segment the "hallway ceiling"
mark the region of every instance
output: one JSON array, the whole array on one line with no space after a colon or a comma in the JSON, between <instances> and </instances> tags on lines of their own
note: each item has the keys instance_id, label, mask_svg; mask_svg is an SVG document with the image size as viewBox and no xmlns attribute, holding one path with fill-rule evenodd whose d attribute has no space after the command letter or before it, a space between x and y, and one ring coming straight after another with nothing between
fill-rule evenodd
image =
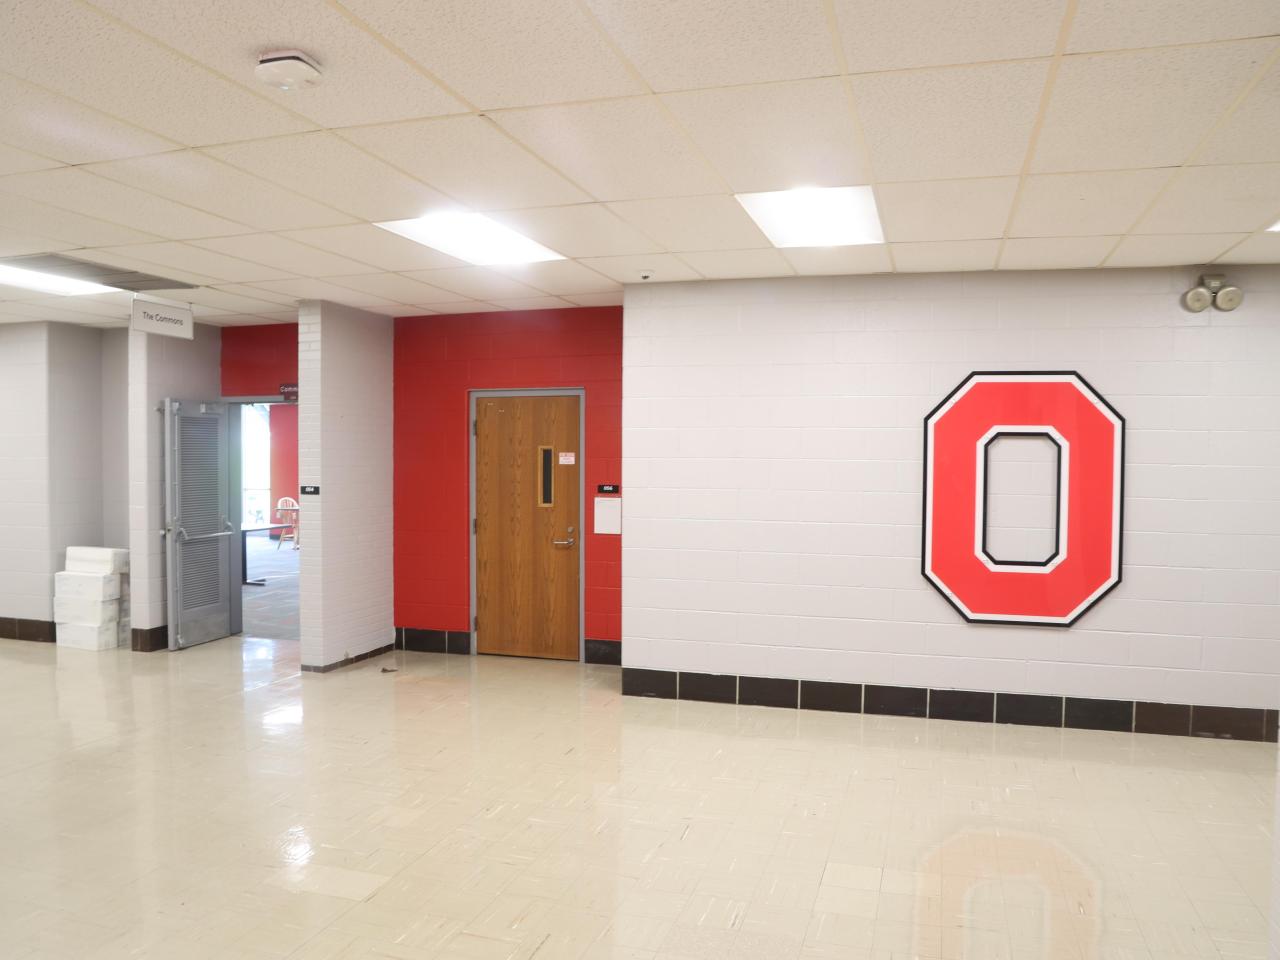
<instances>
[{"instance_id":1,"label":"hallway ceiling","mask_svg":"<svg viewBox=\"0 0 1280 960\"><path fill-rule=\"evenodd\" d=\"M218 0L9 0L0 56L0 258L54 252L198 285L174 297L195 302L199 319L220 324L294 321L297 299L324 298L393 315L621 303L621 285L650 270L658 281L841 273L1040 269L1280 262L1280 164L1280 5L1273 0L1006 0L945 4L930 0L476 0ZM872 184L888 243L871 246L774 250L732 196L735 192ZM572 259L510 268L472 267L370 225L456 204L488 214ZM58 299L0 286L0 322L41 319L117 325L127 315L128 294ZM252 70L260 52L295 47L308 51L325 71L321 86L285 93L256 83Z\"/></svg>"}]
</instances>

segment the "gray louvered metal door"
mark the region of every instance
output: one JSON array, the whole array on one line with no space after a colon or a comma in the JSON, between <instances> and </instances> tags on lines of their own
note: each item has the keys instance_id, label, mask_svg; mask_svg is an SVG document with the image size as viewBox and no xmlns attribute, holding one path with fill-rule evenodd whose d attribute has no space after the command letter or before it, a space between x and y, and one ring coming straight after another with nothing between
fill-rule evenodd
<instances>
[{"instance_id":1,"label":"gray louvered metal door","mask_svg":"<svg viewBox=\"0 0 1280 960\"><path fill-rule=\"evenodd\" d=\"M223 403L169 400L165 402L166 551L169 647L173 651L230 635L231 629L231 604L232 552L237 529L227 516L229 474L227 406Z\"/></svg>"}]
</instances>

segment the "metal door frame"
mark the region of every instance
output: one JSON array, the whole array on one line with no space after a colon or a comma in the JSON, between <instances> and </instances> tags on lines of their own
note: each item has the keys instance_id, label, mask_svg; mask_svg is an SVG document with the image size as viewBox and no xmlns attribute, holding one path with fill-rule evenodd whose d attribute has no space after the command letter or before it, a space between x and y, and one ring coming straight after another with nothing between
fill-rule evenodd
<instances>
[{"instance_id":1,"label":"metal door frame","mask_svg":"<svg viewBox=\"0 0 1280 960\"><path fill-rule=\"evenodd\" d=\"M585 528L585 470L587 459L585 422L586 392L584 387L569 388L487 389L469 389L468 413L469 461L469 518L473 521L469 536L470 551L469 564L470 599L469 603L470 651L471 656L478 654L475 624L477 613L477 532L475 527L477 500L476 486L477 474L477 432L474 425L477 421L477 399L499 397L550 397L569 396L579 398L579 498L578 528L580 535L578 599L579 627L579 663L585 660L585 552L587 532Z\"/></svg>"},{"instance_id":2,"label":"metal door frame","mask_svg":"<svg viewBox=\"0 0 1280 960\"><path fill-rule=\"evenodd\" d=\"M239 407L221 400L194 401L165 397L160 408L162 419L164 485L161 494L165 572L165 591L168 649L173 652L185 649L178 641L181 616L181 582L177 575L178 547L172 525L171 502L175 496L175 438L172 428L176 419L172 412L175 405L198 404L202 407L221 407L226 429L227 485L223 506L227 523L232 523L232 537L228 551L228 636L235 636L240 630L242 616L240 610L242 574L238 549L234 549L234 539L239 536L239 521L230 519L235 515L232 508L239 498L240 463L237 449L240 438L240 422ZM224 638L216 637L191 646Z\"/></svg>"}]
</instances>

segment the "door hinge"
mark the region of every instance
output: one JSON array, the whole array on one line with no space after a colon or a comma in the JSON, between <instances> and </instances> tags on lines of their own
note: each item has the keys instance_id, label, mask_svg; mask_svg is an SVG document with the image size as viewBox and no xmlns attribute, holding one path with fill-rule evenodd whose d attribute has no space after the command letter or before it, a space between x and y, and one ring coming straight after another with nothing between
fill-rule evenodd
<instances>
[{"instance_id":1,"label":"door hinge","mask_svg":"<svg viewBox=\"0 0 1280 960\"><path fill-rule=\"evenodd\" d=\"M478 533L478 518L473 518L473 533Z\"/></svg>"},{"instance_id":2,"label":"door hinge","mask_svg":"<svg viewBox=\"0 0 1280 960\"><path fill-rule=\"evenodd\" d=\"M478 419L473 419L473 435L478 436Z\"/></svg>"},{"instance_id":3,"label":"door hinge","mask_svg":"<svg viewBox=\"0 0 1280 960\"><path fill-rule=\"evenodd\" d=\"M473 631L478 631L478 615L473 618Z\"/></svg>"}]
</instances>

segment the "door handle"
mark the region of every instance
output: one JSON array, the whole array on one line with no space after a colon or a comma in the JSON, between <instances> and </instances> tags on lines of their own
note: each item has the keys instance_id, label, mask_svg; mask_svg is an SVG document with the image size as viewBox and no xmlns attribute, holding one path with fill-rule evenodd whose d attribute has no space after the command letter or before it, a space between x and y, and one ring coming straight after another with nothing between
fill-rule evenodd
<instances>
[{"instance_id":1,"label":"door handle","mask_svg":"<svg viewBox=\"0 0 1280 960\"><path fill-rule=\"evenodd\" d=\"M572 547L576 542L575 538L571 537L565 540L553 540L552 543L557 546L565 546Z\"/></svg>"},{"instance_id":2,"label":"door handle","mask_svg":"<svg viewBox=\"0 0 1280 960\"><path fill-rule=\"evenodd\" d=\"M184 543L216 538L227 537L235 535L235 530L226 530L219 532L192 536L188 535L184 528L179 527L177 532L179 541Z\"/></svg>"}]
</instances>

